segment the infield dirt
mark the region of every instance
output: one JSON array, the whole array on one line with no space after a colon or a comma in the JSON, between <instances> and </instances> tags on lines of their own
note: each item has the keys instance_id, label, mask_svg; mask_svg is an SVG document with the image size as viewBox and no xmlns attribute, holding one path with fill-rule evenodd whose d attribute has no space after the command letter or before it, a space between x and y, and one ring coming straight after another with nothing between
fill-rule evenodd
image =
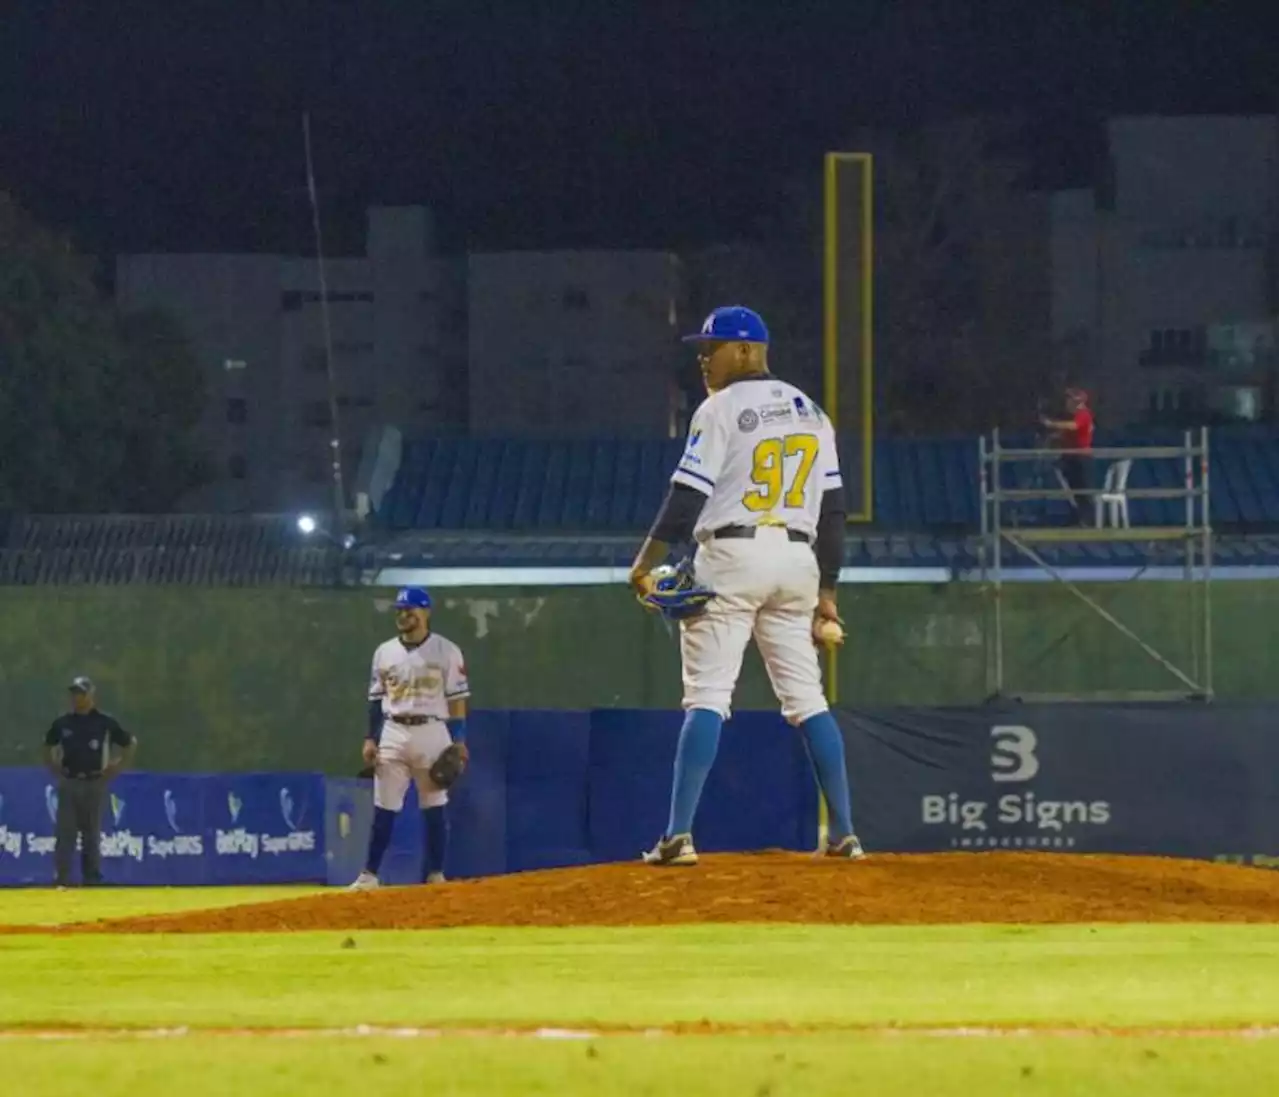
<instances>
[{"instance_id":1,"label":"infield dirt","mask_svg":"<svg viewBox=\"0 0 1280 1097\"><path fill-rule=\"evenodd\" d=\"M204 933L321 930L419 929L470 926L605 926L713 923L937 924L959 923L1276 922L1280 891L1275 871L1175 859L1007 852L876 856L862 863L817 859L797 853L705 856L698 867L658 869L633 862L558 869L416 887L389 888L361 893L340 892L210 910L126 918L67 926L55 932Z\"/></svg>"}]
</instances>

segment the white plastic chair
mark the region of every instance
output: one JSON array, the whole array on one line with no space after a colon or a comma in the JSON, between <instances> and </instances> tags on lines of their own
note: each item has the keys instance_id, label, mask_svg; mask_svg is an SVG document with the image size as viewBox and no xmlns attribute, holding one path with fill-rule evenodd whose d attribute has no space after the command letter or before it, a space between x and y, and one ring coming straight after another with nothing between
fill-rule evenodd
<instances>
[{"instance_id":1,"label":"white plastic chair","mask_svg":"<svg viewBox=\"0 0 1280 1097\"><path fill-rule=\"evenodd\" d=\"M1098 529L1104 526L1104 506L1106 513L1106 524L1113 528L1130 528L1130 522L1127 495L1127 483L1133 462L1130 458L1113 462L1106 472L1102 492L1094 497L1095 507L1095 524Z\"/></svg>"}]
</instances>

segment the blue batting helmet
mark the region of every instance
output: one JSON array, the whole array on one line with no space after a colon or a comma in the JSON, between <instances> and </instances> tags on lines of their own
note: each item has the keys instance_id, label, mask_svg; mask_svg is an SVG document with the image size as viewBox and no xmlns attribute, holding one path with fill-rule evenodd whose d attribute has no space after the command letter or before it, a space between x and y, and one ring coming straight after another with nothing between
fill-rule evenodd
<instances>
[{"instance_id":1,"label":"blue batting helmet","mask_svg":"<svg viewBox=\"0 0 1280 1097\"><path fill-rule=\"evenodd\" d=\"M392 606L397 609L421 609L430 610L432 606L432 601L428 592L424 588L414 587L409 587L400 589Z\"/></svg>"},{"instance_id":2,"label":"blue batting helmet","mask_svg":"<svg viewBox=\"0 0 1280 1097\"><path fill-rule=\"evenodd\" d=\"M701 330L697 333L683 337L683 342L719 341L769 343L769 333L761 316L747 307L734 305L716 308L704 320Z\"/></svg>"}]
</instances>

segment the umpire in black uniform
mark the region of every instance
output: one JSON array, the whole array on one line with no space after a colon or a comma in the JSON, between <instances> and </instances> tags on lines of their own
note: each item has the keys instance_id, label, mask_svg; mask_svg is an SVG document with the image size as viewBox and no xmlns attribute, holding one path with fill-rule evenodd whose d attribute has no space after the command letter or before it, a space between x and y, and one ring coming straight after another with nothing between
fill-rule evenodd
<instances>
[{"instance_id":1,"label":"umpire in black uniform","mask_svg":"<svg viewBox=\"0 0 1280 1097\"><path fill-rule=\"evenodd\" d=\"M45 735L46 763L58 781L55 858L57 887L69 885L71 861L77 838L81 839L82 880L86 887L102 884L100 861L101 816L109 781L130 762L137 748L137 740L111 716L97 709L94 684L86 676L75 677L69 687L72 711L56 718ZM119 755L112 759L112 745L120 749Z\"/></svg>"}]
</instances>

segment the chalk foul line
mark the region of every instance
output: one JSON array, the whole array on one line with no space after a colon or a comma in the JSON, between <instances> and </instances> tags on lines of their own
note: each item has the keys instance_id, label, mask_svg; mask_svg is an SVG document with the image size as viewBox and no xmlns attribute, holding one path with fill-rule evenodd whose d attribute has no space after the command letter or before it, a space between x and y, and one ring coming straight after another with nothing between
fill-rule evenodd
<instances>
[{"instance_id":1,"label":"chalk foul line","mask_svg":"<svg viewBox=\"0 0 1280 1097\"><path fill-rule=\"evenodd\" d=\"M0 1040L87 1040L92 1039L155 1040L209 1037L265 1038L294 1040L371 1038L404 1039L484 1038L515 1038L558 1041L586 1040L622 1036L651 1038L718 1035L737 1036L809 1035L841 1033L871 1037L1000 1038L1193 1038L1276 1039L1280 1030L1275 1024L1226 1027L994 1025L862 1025L822 1024L798 1026L695 1023L657 1026L596 1026L589 1028L545 1026L384 1026L363 1024L339 1027L208 1027L174 1026L149 1027L20 1025L0 1029Z\"/></svg>"}]
</instances>

